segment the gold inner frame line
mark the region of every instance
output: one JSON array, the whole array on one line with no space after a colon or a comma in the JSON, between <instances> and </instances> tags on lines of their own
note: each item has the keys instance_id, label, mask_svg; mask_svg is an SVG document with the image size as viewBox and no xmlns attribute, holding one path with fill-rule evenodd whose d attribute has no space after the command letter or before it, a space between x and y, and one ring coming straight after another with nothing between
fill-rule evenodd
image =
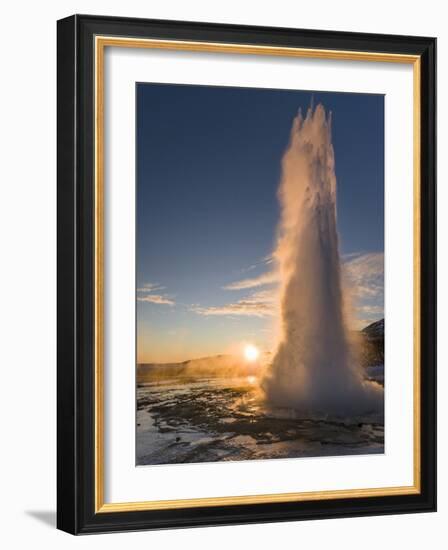
<instances>
[{"instance_id":1,"label":"gold inner frame line","mask_svg":"<svg viewBox=\"0 0 448 550\"><path fill-rule=\"evenodd\" d=\"M94 504L95 513L172 509L215 506L324 500L401 495L419 494L421 477L420 374L421 363L420 350L420 277L421 261L420 238L420 198L421 192L420 169L421 144L420 131L421 108L420 87L421 83L420 56L388 53L317 49L190 41L129 38L110 36L96 36L94 44L95 66L95 88L94 92L95 116L94 122L95 134L95 173L94 177L95 211L95 273L94 280L95 308L94 383L95 413L94 428L95 448L94 485L95 489ZM413 195L414 257L413 274L414 320L413 387L413 462L413 485L372 488L221 497L113 503L104 503L104 204L104 53L106 47L145 48L168 50L295 57L321 59L413 64Z\"/></svg>"}]
</instances>

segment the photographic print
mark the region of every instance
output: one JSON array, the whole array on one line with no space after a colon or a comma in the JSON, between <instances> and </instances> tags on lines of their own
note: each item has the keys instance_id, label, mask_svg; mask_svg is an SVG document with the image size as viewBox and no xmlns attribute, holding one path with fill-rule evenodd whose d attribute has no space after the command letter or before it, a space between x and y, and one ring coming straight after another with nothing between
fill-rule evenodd
<instances>
[{"instance_id":1,"label":"photographic print","mask_svg":"<svg viewBox=\"0 0 448 550\"><path fill-rule=\"evenodd\" d=\"M58 324L57 527L74 534L436 511L436 123L436 42L435 38L79 15L58 20Z\"/></svg>"},{"instance_id":2,"label":"photographic print","mask_svg":"<svg viewBox=\"0 0 448 550\"><path fill-rule=\"evenodd\" d=\"M384 453L384 100L383 95L137 83L137 280L136 303L137 318L136 465L230 461Z\"/></svg>"}]
</instances>

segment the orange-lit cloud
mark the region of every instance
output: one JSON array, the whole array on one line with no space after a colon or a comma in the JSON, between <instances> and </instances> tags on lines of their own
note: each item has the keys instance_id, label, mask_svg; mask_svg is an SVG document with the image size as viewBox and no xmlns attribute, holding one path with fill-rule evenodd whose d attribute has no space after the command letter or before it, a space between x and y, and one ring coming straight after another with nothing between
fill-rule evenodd
<instances>
[{"instance_id":1,"label":"orange-lit cloud","mask_svg":"<svg viewBox=\"0 0 448 550\"><path fill-rule=\"evenodd\" d=\"M145 302L157 304L168 305L175 305L175 302L171 299L167 297L165 297L161 295L154 295L148 294L150 295L143 296L139 296L137 297L137 301L141 302Z\"/></svg>"},{"instance_id":2,"label":"orange-lit cloud","mask_svg":"<svg viewBox=\"0 0 448 550\"><path fill-rule=\"evenodd\" d=\"M269 291L260 291L235 302L218 306L211 306L205 307L197 306L193 306L192 310L200 315L209 316L249 316L262 317L274 315L276 311L276 304L275 295Z\"/></svg>"},{"instance_id":3,"label":"orange-lit cloud","mask_svg":"<svg viewBox=\"0 0 448 550\"><path fill-rule=\"evenodd\" d=\"M162 305L175 305L175 301L170 297L166 295L162 294L153 294L157 291L159 292L165 288L158 284L146 283L143 287L137 288L137 292L141 294L137 297L137 301L150 303Z\"/></svg>"},{"instance_id":4,"label":"orange-lit cloud","mask_svg":"<svg viewBox=\"0 0 448 550\"><path fill-rule=\"evenodd\" d=\"M165 287L161 285L157 284L150 283L146 283L143 287L137 288L137 291L140 292L150 292L159 291L165 289Z\"/></svg>"},{"instance_id":5,"label":"orange-lit cloud","mask_svg":"<svg viewBox=\"0 0 448 550\"><path fill-rule=\"evenodd\" d=\"M229 284L224 287L224 289L229 290L239 290L253 288L270 284L278 282L278 273L273 271L267 272L253 278L249 278L234 282Z\"/></svg>"}]
</instances>

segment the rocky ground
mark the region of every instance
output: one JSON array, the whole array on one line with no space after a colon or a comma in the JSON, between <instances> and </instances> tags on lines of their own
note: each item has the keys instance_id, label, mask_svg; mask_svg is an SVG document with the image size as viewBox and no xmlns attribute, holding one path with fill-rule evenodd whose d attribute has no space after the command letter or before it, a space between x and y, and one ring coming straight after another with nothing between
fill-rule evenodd
<instances>
[{"instance_id":1,"label":"rocky ground","mask_svg":"<svg viewBox=\"0 0 448 550\"><path fill-rule=\"evenodd\" d=\"M247 376L235 378L173 378L140 384L137 389L137 465L279 458L306 457L384 453L384 427L382 418L330 419L297 418L293 410L266 408L255 376Z\"/></svg>"}]
</instances>

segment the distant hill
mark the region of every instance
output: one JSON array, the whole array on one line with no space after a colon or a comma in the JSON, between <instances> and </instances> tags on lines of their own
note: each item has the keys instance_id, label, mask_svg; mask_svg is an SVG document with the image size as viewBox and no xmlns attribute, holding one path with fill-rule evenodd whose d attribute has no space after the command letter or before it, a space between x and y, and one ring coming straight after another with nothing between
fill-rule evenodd
<instances>
[{"instance_id":1,"label":"distant hill","mask_svg":"<svg viewBox=\"0 0 448 550\"><path fill-rule=\"evenodd\" d=\"M383 318L381 320L374 322L367 326L361 331L362 341L362 353L361 357L363 366L371 366L384 364L384 338L385 322Z\"/></svg>"},{"instance_id":2,"label":"distant hill","mask_svg":"<svg viewBox=\"0 0 448 550\"><path fill-rule=\"evenodd\" d=\"M372 323L365 327L362 331L364 333L370 337L380 337L384 339L384 331L385 323L384 318L380 320Z\"/></svg>"}]
</instances>

